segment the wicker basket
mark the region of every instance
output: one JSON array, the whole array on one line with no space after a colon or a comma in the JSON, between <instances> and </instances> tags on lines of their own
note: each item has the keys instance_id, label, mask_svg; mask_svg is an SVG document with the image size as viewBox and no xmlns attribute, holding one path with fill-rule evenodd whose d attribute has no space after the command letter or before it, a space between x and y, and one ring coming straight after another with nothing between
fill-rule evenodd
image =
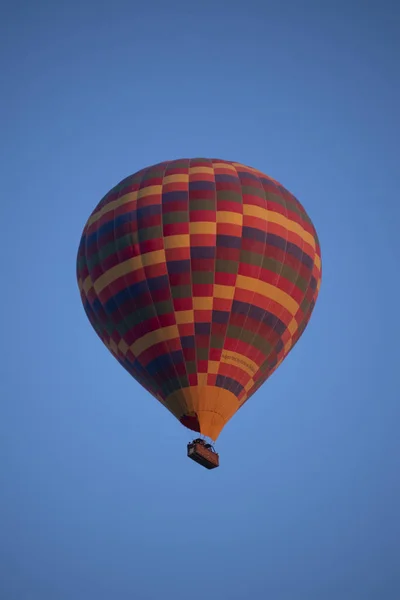
<instances>
[{"instance_id":1,"label":"wicker basket","mask_svg":"<svg viewBox=\"0 0 400 600\"><path fill-rule=\"evenodd\" d=\"M213 469L219 466L219 455L211 449L206 447L202 440L196 440L188 444L187 449L187 454L189 458L208 469Z\"/></svg>"}]
</instances>

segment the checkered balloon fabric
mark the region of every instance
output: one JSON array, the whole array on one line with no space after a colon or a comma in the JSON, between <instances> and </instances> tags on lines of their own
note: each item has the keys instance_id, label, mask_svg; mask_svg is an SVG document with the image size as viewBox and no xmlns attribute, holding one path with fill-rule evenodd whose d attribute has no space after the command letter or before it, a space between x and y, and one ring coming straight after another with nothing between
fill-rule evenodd
<instances>
[{"instance_id":1,"label":"checkered balloon fabric","mask_svg":"<svg viewBox=\"0 0 400 600\"><path fill-rule=\"evenodd\" d=\"M216 440L225 424L277 368L299 339L311 316L321 283L321 253L316 231L300 202L278 182L257 170L241 164L217 159L181 159L161 163L144 169L123 180L102 199L86 223L78 250L77 277L84 309L95 331L120 364L185 426Z\"/></svg>"}]
</instances>

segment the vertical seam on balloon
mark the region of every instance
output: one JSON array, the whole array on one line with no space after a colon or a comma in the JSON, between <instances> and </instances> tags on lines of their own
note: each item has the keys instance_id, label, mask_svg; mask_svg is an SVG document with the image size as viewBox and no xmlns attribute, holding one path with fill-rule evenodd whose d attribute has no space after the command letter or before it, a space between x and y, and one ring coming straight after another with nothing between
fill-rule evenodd
<instances>
[{"instance_id":1,"label":"vertical seam on balloon","mask_svg":"<svg viewBox=\"0 0 400 600\"><path fill-rule=\"evenodd\" d=\"M88 243L88 234L87 236L88 228L88 222L87 222L84 229L85 237L85 256L88 272L88 276L90 277L91 285L91 289L93 289L93 295L97 298L97 294L94 287L94 281L90 273L88 261L87 247ZM101 336L97 330L96 332L104 344L104 327L101 323L100 318L96 314L96 312L88 296L86 291L85 295L97 320L100 322L102 332ZM106 346L108 348L107 343Z\"/></svg>"},{"instance_id":2,"label":"vertical seam on balloon","mask_svg":"<svg viewBox=\"0 0 400 600\"><path fill-rule=\"evenodd\" d=\"M268 302L267 306L264 310L260 319L259 324L254 333L252 339L251 344L253 343L260 330L262 324L266 314L269 312L268 307L270 303L270 298L268 298ZM261 268L260 269L259 274L261 274L262 264L263 266L266 256L267 247L268 231L268 220L266 217L266 233L264 249ZM266 210L268 210L268 198L261 180L255 173L255 175L260 183L260 184L263 191L265 200ZM257 364L258 359L261 354L264 358L263 362L267 359L271 352L266 356L258 349L255 357L253 361ZM279 279L283 269L283 263L281 263L281 267L279 272L277 275L275 287L279 281ZM249 396L246 392L244 398L240 403L240 407L244 405ZM261 367L259 367L249 380L249 382L251 378L255 379L257 375L260 371ZM286 229L286 233L285 246L284 253L286 253L288 237L288 232ZM278 317L275 324L272 330L273 332L278 321ZM287 215L287 210L285 205L286 217ZM255 293L253 297L254 300ZM249 309L250 312L250 306Z\"/></svg>"},{"instance_id":3,"label":"vertical seam on balloon","mask_svg":"<svg viewBox=\"0 0 400 600\"><path fill-rule=\"evenodd\" d=\"M307 281L306 290L303 296L303 301L305 299L311 279L312 275L312 269L311 267L309 277ZM298 271L295 279L292 285L291 294L295 288L300 277L300 271ZM304 248L305 242L302 237L301 257L299 260L300 266L304 256ZM291 320L296 319L298 313L300 310L301 304L300 302L299 308L293 316ZM281 193L283 198L286 192L289 193L281 184L281 188L285 191ZM292 344L285 356L290 352L294 345ZM301 323L297 323L297 331L298 329ZM293 336L294 335L290 334L290 339L293 340ZM302 215L299 215L299 219L303 220ZM313 260L314 262L315 256L315 250ZM286 203L286 197L285 200Z\"/></svg>"},{"instance_id":4,"label":"vertical seam on balloon","mask_svg":"<svg viewBox=\"0 0 400 600\"><path fill-rule=\"evenodd\" d=\"M170 299L172 307L172 313L174 317L175 325L178 331L178 337L181 350L182 354L183 362L185 369L186 375L188 378L186 367L186 363L184 359L182 343L176 318L176 312L174 306L171 284L170 283L167 257L165 248L164 229L164 208L163 197L164 179L168 169L172 161L167 163L163 176L161 188L161 210L162 230L162 234L163 248L167 273L168 286L170 295ZM185 415L186 409L183 400L181 402L181 395L178 391L183 389L181 383L179 375L176 369L174 361L172 359L172 355L171 355L171 360L174 364L174 368L180 387L169 394L178 392L177 397L178 403L181 408L181 416Z\"/></svg>"},{"instance_id":5,"label":"vertical seam on balloon","mask_svg":"<svg viewBox=\"0 0 400 600\"><path fill-rule=\"evenodd\" d=\"M286 235L285 248L283 260L281 263L281 267L279 271L278 275L276 279L276 287L277 287L282 276L284 265L284 261L287 251L289 232L286 228ZM271 335L275 332L278 323L281 319L284 310L282 307L281 309L276 317L276 321L274 327L272 328ZM261 355L265 356L265 358L259 368L255 375L261 372L262 364L269 359L269 357L273 349L272 347L267 356L263 355L261 351L258 352L257 357ZM288 214L288 206L285 198L281 193L281 196L284 202L286 214L286 216L290 221ZM295 282L292 286L291 291L293 291L296 284L297 284L299 274L298 272L296 277ZM264 316L270 311L264 310ZM270 376L267 369L267 376L265 380ZM303 247L304 243L302 239L302 254L303 252ZM280 339L283 338L281 334ZM242 403L244 404L247 399ZM257 331L259 331L259 327Z\"/></svg>"},{"instance_id":6,"label":"vertical seam on balloon","mask_svg":"<svg viewBox=\"0 0 400 600\"><path fill-rule=\"evenodd\" d=\"M113 225L112 229L113 237L114 249L118 259L118 261L120 260L119 251L117 248L116 237L116 206L113 206L111 211L110 217L112 217L111 221ZM122 322L128 327L126 321L125 316L117 304L116 310L119 314ZM137 380L134 374L129 370L130 375L140 384L143 385L143 383ZM123 279L126 290L128 288L126 278L123 274ZM118 192L117 196L115 200L119 199L121 195L121 187ZM128 371L127 367L123 364L122 366ZM127 360L126 354L124 358L126 362ZM124 339L123 336L120 336L122 341ZM149 387L145 384L146 389ZM97 242L98 244L98 238L96 238ZM102 270L103 274L105 272ZM130 330L128 328L127 332ZM114 294L111 296L114 297Z\"/></svg>"},{"instance_id":7,"label":"vertical seam on balloon","mask_svg":"<svg viewBox=\"0 0 400 600\"><path fill-rule=\"evenodd\" d=\"M162 219L163 235L163 249L165 254L165 258L168 278L168 283L173 314L175 320L175 324L178 329L178 325L176 319L176 313L173 300L172 289L169 277L168 262L165 249L164 222L164 206L163 199L164 189L163 191L164 185L164 181L165 175L168 170L168 167L172 165L172 161L167 164L167 166L163 176L161 196ZM183 352L183 348L181 338L179 333L179 340L182 353L184 368L185 366L185 372L188 379L188 374L186 368L186 363L184 359ZM181 384L179 390L183 389Z\"/></svg>"},{"instance_id":8,"label":"vertical seam on balloon","mask_svg":"<svg viewBox=\"0 0 400 600\"><path fill-rule=\"evenodd\" d=\"M95 312L91 304L88 296L83 287L83 280L82 282L81 299L83 297L89 306L92 313L93 313L93 318L88 312L85 307L85 302L84 305L84 310L88 317L89 321L92 325L95 332L102 342L104 343L103 337L100 334L98 328L95 326L97 325ZM82 246L82 253L84 257L88 275L87 276L90 280L90 289L93 289L94 292L93 281L89 271L88 262L88 258L86 253L87 239L88 220L86 223L82 233L82 237L84 236L86 242ZM107 349L109 347L106 345ZM100 328L103 330L103 327Z\"/></svg>"},{"instance_id":9,"label":"vertical seam on balloon","mask_svg":"<svg viewBox=\"0 0 400 600\"><path fill-rule=\"evenodd\" d=\"M154 394L161 392L156 380L147 373L144 376L140 374L146 382L145 388L150 392L153 397L157 396ZM116 226L116 214L117 208L115 205L112 210L113 238L115 249L119 261L120 255L119 250L117 249ZM131 301L131 306L134 311L135 301L131 293L127 282L126 275L123 275L123 280L125 285L125 289L128 290L129 297ZM126 320L126 317L117 305L117 309L121 317L127 328L127 334L130 330L130 329ZM142 381L138 380L133 373L132 368L128 371L131 375L139 384L143 385ZM145 169L140 180L141 182L150 167ZM119 199L121 194L121 189L120 189L116 198ZM138 357L135 356L135 360L141 363ZM126 355L125 356L125 360L130 362ZM135 216L137 223L137 210ZM150 388L155 387L155 392ZM136 209L137 207L137 200L136 202ZM128 369L123 365L126 370ZM132 228L131 224L130 228ZM132 236L133 232L131 232Z\"/></svg>"},{"instance_id":10,"label":"vertical seam on balloon","mask_svg":"<svg viewBox=\"0 0 400 600\"><path fill-rule=\"evenodd\" d=\"M195 353L194 360L195 366L197 371L197 355L196 338L195 329L196 325L196 321L194 313L194 304L193 283L192 260L191 236L190 231L190 227L191 223L190 218L191 211L190 209L191 195L190 191L191 175L190 171L191 169L191 160L189 157L188 162L188 193L187 216L187 220L189 228L189 251L190 259L189 263L190 269L190 283L192 295L192 303L193 325L194 352ZM189 380L189 389L193 387ZM194 403L192 398L193 410L194 408ZM197 386L198 384L198 376L197 378ZM190 390L189 392L190 396L191 394ZM200 422L199 424L199 430L200 428Z\"/></svg>"},{"instance_id":11,"label":"vertical seam on balloon","mask_svg":"<svg viewBox=\"0 0 400 600\"><path fill-rule=\"evenodd\" d=\"M149 391L160 403L160 398L162 398L161 404L165 405L164 399L162 396L162 389L161 384L158 383L156 378L151 375L141 361L139 356L134 355L132 351L133 358L141 364L144 372L143 378L147 380L155 389L156 393ZM147 174L152 170L153 166L151 166L144 169L139 180L138 185L137 195L135 209L135 221L136 223L139 252L138 257L142 265L143 272L144 271L139 241L139 234L137 214L138 210L138 198L143 181ZM130 290L130 287L127 283L126 277L124 274L123 278L131 300L132 309L140 313L142 309L137 309L135 306L135 299ZM148 287L146 276L144 281L145 281ZM124 323L128 326L125 318ZM115 222L115 215L114 217L114 224ZM129 332L132 329L128 329ZM158 398L156 394L160 396Z\"/></svg>"},{"instance_id":12,"label":"vertical seam on balloon","mask_svg":"<svg viewBox=\"0 0 400 600\"><path fill-rule=\"evenodd\" d=\"M95 232L94 244L97 256L99 254L99 260L97 264L98 269L99 269L103 275L105 272L103 268L101 259L100 258L101 252L101 248L99 244L99 238L100 226L98 225ZM115 331L115 324L112 317L106 309L105 305L101 301L94 287L95 281L91 280L93 281L93 290L94 294L100 305L102 310L107 318L108 321L113 324ZM117 360L122 364L118 354L116 354L111 350L109 341L107 344L103 338L102 340L103 342ZM108 336L110 340L111 338L106 329L105 325L102 325L103 333L104 331ZM120 309L117 307L118 313ZM104 338L104 332L102 337ZM112 190L108 193L110 194Z\"/></svg>"},{"instance_id":13,"label":"vertical seam on balloon","mask_svg":"<svg viewBox=\"0 0 400 600\"><path fill-rule=\"evenodd\" d=\"M251 301L247 310L245 318L239 335L236 342L235 351L236 353L243 331L245 330L247 321L248 321L251 308L255 296L257 292L255 288L254 290ZM265 257L266 249L266 244L268 233L268 222L269 221L265 220L265 232L264 247L263 252L258 270L257 282L259 282L262 269ZM263 192L265 208L266 211L268 207L265 191L260 181L261 188ZM248 345L252 345L257 334L257 330L251 339L251 343ZM260 179L257 177L258 181ZM261 319L260 323L263 321Z\"/></svg>"},{"instance_id":14,"label":"vertical seam on balloon","mask_svg":"<svg viewBox=\"0 0 400 600\"><path fill-rule=\"evenodd\" d=\"M312 273L313 269L311 267L310 272L305 290L302 301L299 305L299 308L293 318L296 318L297 314L301 309L301 305L306 297L310 282L312 277ZM305 253L304 250L305 244L305 240L301 237L302 241L301 254L300 265L301 265ZM298 271L297 275L292 285L291 292L294 290L300 277L300 271ZM283 195L289 193L286 189L281 186L284 190ZM314 250L314 255L312 259L314 265L315 255L315 248ZM299 219L302 221L304 216L299 215ZM297 323L298 327L298 329L301 323ZM293 339L292 333L291 335L291 339Z\"/></svg>"},{"instance_id":15,"label":"vertical seam on balloon","mask_svg":"<svg viewBox=\"0 0 400 600\"><path fill-rule=\"evenodd\" d=\"M159 401L160 400L156 395L158 392L160 395L161 388L155 379L147 372L143 375L141 375L146 383L144 384L136 378L136 376L123 363L122 365L137 382L141 385L154 397ZM125 288L128 292L129 297L132 310L135 310L135 300L130 290L130 287L127 282L126 275L123 275L122 278L125 284ZM115 224L116 208L115 205L112 209L113 237L115 247L116 245ZM122 321L127 327L127 332L128 334L131 330L126 320L126 317L117 305L117 309L121 317ZM146 174L152 167L150 167L143 169L139 182L139 188L142 181ZM137 224L137 201L136 199L135 219ZM119 251L116 249L117 258L120 256ZM135 359L141 364L139 358L135 356ZM125 361L130 362L126 355L125 356ZM120 196L120 190L117 197L118 199ZM155 388L155 392L150 388ZM124 337L122 338L125 342ZM131 233L133 235L132 230Z\"/></svg>"},{"instance_id":16,"label":"vertical seam on balloon","mask_svg":"<svg viewBox=\"0 0 400 600\"><path fill-rule=\"evenodd\" d=\"M257 376L261 371L262 364L270 357L271 350L266 357L260 350L256 357L257 359L261 355L265 358L256 372L253 376L254 382L253 386L250 388L244 400L242 401L241 406L242 407L252 395L252 391L258 382L256 380ZM284 266L284 262L281 262L281 267L277 275L275 287L278 285ZM264 311L263 316L260 322L260 325L255 334L256 336L262 324L264 316L269 312L268 308L271 299L269 299L269 304L268 302L267 307ZM276 314L276 321L271 333L272 334L275 330L280 317L283 313L283 307L277 316ZM289 233L287 228L286 231L286 236L285 243L284 256L286 256L287 251L288 239ZM284 203L284 207L287 219L288 217L288 210L287 206L286 199L282 196ZM275 183L273 184L277 187ZM261 185L262 183L260 179ZM267 193L266 196L267 199Z\"/></svg>"},{"instance_id":17,"label":"vertical seam on balloon","mask_svg":"<svg viewBox=\"0 0 400 600\"><path fill-rule=\"evenodd\" d=\"M314 267L310 268L309 276L307 281L306 290L303 296L303 299L299 306L299 308L296 312L292 319L296 319L297 315L301 309L301 304L306 297L312 277L313 272L313 268ZM301 250L302 254L299 261L301 264L305 253L304 250L305 242L302 238L302 246ZM300 277L300 272L298 272L294 282L292 286L292 291L294 290ZM293 335L290 333L292 342L291 346L285 356L287 356L293 348L299 339L293 344ZM302 323L306 320L307 313L305 313L300 323L297 324L297 331ZM316 250L314 248L314 254L312 258L313 262L313 267L315 263ZM283 193L287 193L291 195L285 188L281 185L284 191ZM302 221L305 218L300 214L299 216Z\"/></svg>"},{"instance_id":18,"label":"vertical seam on balloon","mask_svg":"<svg viewBox=\"0 0 400 600\"><path fill-rule=\"evenodd\" d=\"M230 310L229 315L227 326L225 332L221 353L221 359L220 357L218 372L221 365L222 355L224 352L225 343L227 338L230 321L236 288L237 282L238 273L240 264L240 254L237 263L237 267L235 277L234 291L230 306ZM243 226L244 208L244 204L243 193L240 178L238 174L237 170L232 162L223 161L230 165L234 168L239 186L242 200L241 207L242 205L241 238L243 237ZM216 399L216 405L218 405L219 398L222 392L223 386L226 380L226 375L224 375L220 386L216 386L219 388Z\"/></svg>"},{"instance_id":19,"label":"vertical seam on balloon","mask_svg":"<svg viewBox=\"0 0 400 600\"><path fill-rule=\"evenodd\" d=\"M116 217L116 206L113 206L111 212L112 220L111 218L112 226L112 231L114 247L115 252L117 256L118 261L120 260L119 255L119 250L117 249L116 238L116 225L115 221ZM119 306L117 304L116 309L120 316L122 321L127 326L124 315ZM115 200L119 200L121 193L121 187L118 192L117 196ZM99 253L98 239L98 235L96 238L97 247ZM126 288L126 279L124 274L123 279ZM123 337L124 336L120 336L122 341ZM102 272L105 273L105 272L102 268ZM114 294L111 296L114 297ZM126 355L124 358L126 359ZM137 382L140 383L142 382Z\"/></svg>"},{"instance_id":20,"label":"vertical seam on balloon","mask_svg":"<svg viewBox=\"0 0 400 600\"><path fill-rule=\"evenodd\" d=\"M235 163L233 166L235 169L240 186L241 193L242 197L242 212L243 216L242 221L242 234L241 238L243 243L244 211L245 203L243 193L243 188L241 179ZM224 376L224 384L227 377L235 373L235 369L233 365L229 364L226 368L229 374ZM247 313L244 320L243 325L240 330L238 338L236 340L235 350L232 352L236 352L239 341L244 328L245 321L247 320ZM239 272L241 262L241 258L243 249L241 244L239 257L238 264L238 270ZM235 295L236 291L236 282L235 285L235 290L231 310L232 315L232 309ZM254 291L253 296L254 298L255 293ZM250 309L249 306L248 313Z\"/></svg>"},{"instance_id":21,"label":"vertical seam on balloon","mask_svg":"<svg viewBox=\"0 0 400 600\"><path fill-rule=\"evenodd\" d=\"M135 214L136 218L137 232L137 242L139 249L137 257L139 259L144 275L144 282L146 286L148 293L153 303L152 296L149 287L145 270L143 262L142 254L140 246L140 236L138 224L138 213L139 197L143 182L147 174L155 166L151 166L143 171L138 184L138 189L136 205ZM160 383L159 385L156 378L149 374L148 374L149 379L156 383L160 395L163 399L163 403L165 406L165 398L163 398L163 391ZM128 291L131 298L134 305L135 303L133 296L128 285L127 287ZM156 312L153 305L153 312L158 321L159 326L160 324ZM134 355L135 359L141 363L139 356ZM142 308L137 309L139 316L142 310ZM142 365L147 374L146 366Z\"/></svg>"},{"instance_id":22,"label":"vertical seam on balloon","mask_svg":"<svg viewBox=\"0 0 400 600\"><path fill-rule=\"evenodd\" d=\"M161 325L159 316L155 308L153 295L150 289L149 283L147 279L147 275L145 266L144 266L142 253L140 251L139 256L140 260L145 276L144 280L146 283L147 289L153 305L152 307L153 309L154 315L158 323L158 329L154 330L156 337L158 332L163 328ZM177 374L169 346L167 341L162 340L157 343L160 343L162 348L166 350L165 354L168 354L176 376ZM168 384L168 392L163 394L163 403L166 407L165 399L174 391ZM136 207L136 211L138 211L139 205L139 196L144 177L141 180L139 187L138 201ZM162 222L162 193L160 193L161 224ZM161 367L159 371L162 374L167 375L165 367ZM140 231L138 227L138 241L140 250L141 242L140 239ZM161 237L163 244L164 255L165 255L164 242L162 236ZM165 379L169 383L169 376L166 376ZM165 166L164 171L165 172Z\"/></svg>"},{"instance_id":23,"label":"vertical seam on balloon","mask_svg":"<svg viewBox=\"0 0 400 600\"><path fill-rule=\"evenodd\" d=\"M288 205L285 197L283 193L280 193L281 196L284 202L285 206L286 215L289 220L288 211ZM283 307L277 316L277 320L273 328L272 332L274 332L277 325L278 321L283 313ZM296 285L299 278L299 272L298 272L294 282L292 285L291 291L293 291ZM301 263L304 253L304 241L302 238L301 258L299 262ZM251 391L254 389L254 385L250 388L248 397L246 399L242 404L243 405L251 396ZM281 269L277 281L278 285L283 269L284 263L282 262ZM267 371L267 375L264 381L266 381L272 373L274 371L270 370L271 372ZM261 372L261 367L260 367L255 375ZM270 355L271 351L265 359L267 361ZM285 256L287 251L287 245L286 243ZM288 238L288 229L287 232L287 240ZM295 318L294 314L291 319ZM289 328L286 326L285 331ZM283 332L280 338L282 339ZM281 185L280 183L280 187L284 187Z\"/></svg>"},{"instance_id":24,"label":"vertical seam on balloon","mask_svg":"<svg viewBox=\"0 0 400 600\"><path fill-rule=\"evenodd\" d=\"M214 165L212 158L210 161L213 173L214 183L214 202L215 224L215 233L214 256L213 283L212 294L212 302L210 324L209 339L207 357L207 371L206 376L208 379L208 371L210 359L211 339L212 322L214 294L215 286L216 266L217 230L217 192L216 179ZM218 405L214 400L213 413L211 419L210 427L212 431L215 420L215 413ZM207 379L206 381L205 387L207 384ZM200 389L199 392L200 395Z\"/></svg>"}]
</instances>

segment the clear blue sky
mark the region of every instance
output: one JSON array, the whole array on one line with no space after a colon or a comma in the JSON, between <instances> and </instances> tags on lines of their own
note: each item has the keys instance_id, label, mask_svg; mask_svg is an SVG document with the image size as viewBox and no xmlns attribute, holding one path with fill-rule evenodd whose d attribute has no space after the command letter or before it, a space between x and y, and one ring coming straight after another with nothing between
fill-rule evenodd
<instances>
[{"instance_id":1,"label":"clear blue sky","mask_svg":"<svg viewBox=\"0 0 400 600\"><path fill-rule=\"evenodd\" d=\"M2 317L0 399L0 597L5 600L152 600L160 597L176 600L398 600L400 596L400 531L399 274L400 4L394 1L279 1L127 2L27 1L2 4L0 47L0 120ZM157 161L192 156L218 157L249 164L280 180L306 207L319 233L323 257L323 281L319 300L306 333L283 365L224 430L218 442L222 468L209 472L185 458L189 433L127 374L100 343L83 313L75 278L75 256L84 222L101 197L123 177Z\"/></svg>"}]
</instances>

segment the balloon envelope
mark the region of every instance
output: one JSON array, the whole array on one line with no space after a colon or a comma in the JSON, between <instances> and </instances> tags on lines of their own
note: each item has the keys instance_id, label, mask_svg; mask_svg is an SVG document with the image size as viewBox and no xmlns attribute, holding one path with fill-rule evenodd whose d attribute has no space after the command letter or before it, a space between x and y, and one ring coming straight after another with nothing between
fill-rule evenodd
<instances>
[{"instance_id":1,"label":"balloon envelope","mask_svg":"<svg viewBox=\"0 0 400 600\"><path fill-rule=\"evenodd\" d=\"M123 180L102 199L86 223L78 250L77 275L83 306L93 327L105 345L126 370L187 427L216 440L225 424L266 380L289 353L306 327L316 302L321 280L321 259L319 241L314 227L300 202L278 182L257 170L241 164L217 159L181 159L161 163L144 169Z\"/></svg>"}]
</instances>

